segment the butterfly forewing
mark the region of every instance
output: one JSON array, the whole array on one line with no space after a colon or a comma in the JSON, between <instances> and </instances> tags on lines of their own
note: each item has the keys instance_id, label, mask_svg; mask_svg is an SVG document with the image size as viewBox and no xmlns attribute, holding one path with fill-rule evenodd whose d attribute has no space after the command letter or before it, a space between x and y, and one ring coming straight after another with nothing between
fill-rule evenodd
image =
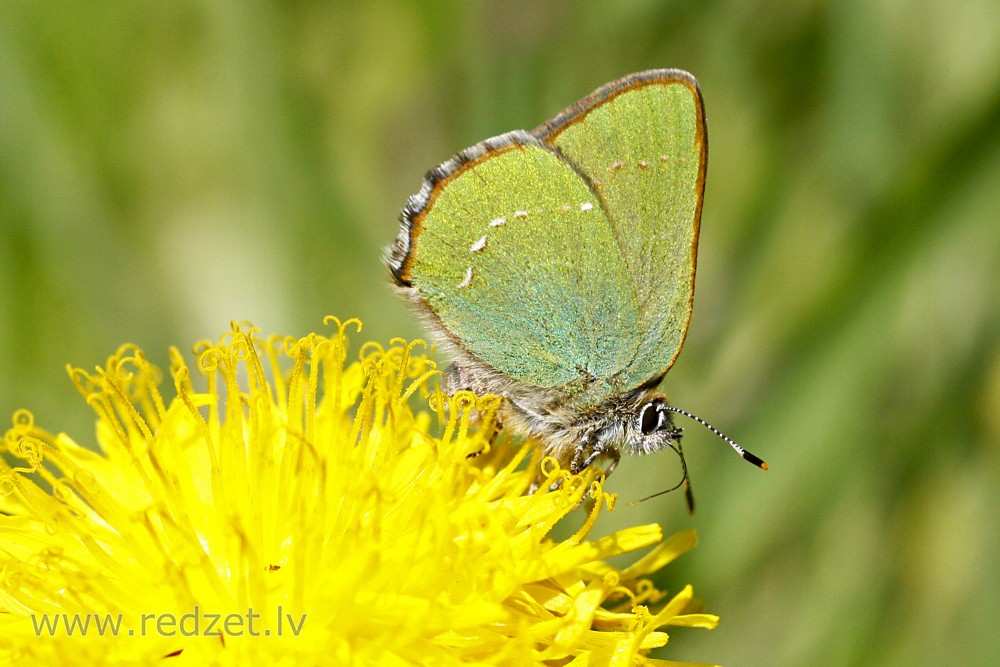
<instances>
[{"instance_id":1,"label":"butterfly forewing","mask_svg":"<svg viewBox=\"0 0 1000 667\"><path fill-rule=\"evenodd\" d=\"M688 327L692 305L697 243L707 155L707 141L703 107L697 83L689 74L675 70L658 70L634 74L604 86L534 131L541 140L554 146L587 177L603 203L626 265L639 310L638 320L624 325L636 330L640 343L636 357L615 383L623 388L634 387L664 374L678 354ZM623 335L623 330L612 330L607 335Z\"/></svg>"}]
</instances>

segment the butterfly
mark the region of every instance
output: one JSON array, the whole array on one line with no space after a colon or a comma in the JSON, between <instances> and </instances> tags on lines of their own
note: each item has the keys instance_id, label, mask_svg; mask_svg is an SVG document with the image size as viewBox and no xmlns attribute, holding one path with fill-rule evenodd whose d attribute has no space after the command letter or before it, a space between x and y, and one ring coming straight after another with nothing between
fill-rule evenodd
<instances>
[{"instance_id":1,"label":"butterfly","mask_svg":"<svg viewBox=\"0 0 1000 667\"><path fill-rule=\"evenodd\" d=\"M680 352L692 312L695 265L707 161L706 124L701 90L693 76L678 69L637 72L606 84L531 131L516 130L479 142L431 170L401 211L399 235L385 257L400 295L416 307L426 326L455 363L445 372L444 388L502 395L501 417L504 428L539 441L546 452L575 473L601 459L609 461L604 473L609 476L622 454L643 454L671 447L682 457L680 430L671 419L676 412L695 419L723 438L746 460L766 470L765 463L698 417L671 405L657 388Z\"/></svg>"}]
</instances>

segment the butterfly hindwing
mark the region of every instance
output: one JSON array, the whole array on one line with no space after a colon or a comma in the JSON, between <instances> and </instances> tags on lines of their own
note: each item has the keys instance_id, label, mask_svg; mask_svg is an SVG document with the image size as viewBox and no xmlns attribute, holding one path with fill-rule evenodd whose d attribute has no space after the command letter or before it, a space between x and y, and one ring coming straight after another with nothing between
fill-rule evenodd
<instances>
[{"instance_id":1,"label":"butterfly hindwing","mask_svg":"<svg viewBox=\"0 0 1000 667\"><path fill-rule=\"evenodd\" d=\"M475 357L520 383L574 393L602 394L602 380L620 375L640 350L641 331L630 326L640 317L629 268L623 258L620 242L588 181L554 150L526 132L512 132L469 148L431 172L422 190L404 208L402 230L389 260L396 280L414 290L453 339Z\"/></svg>"}]
</instances>

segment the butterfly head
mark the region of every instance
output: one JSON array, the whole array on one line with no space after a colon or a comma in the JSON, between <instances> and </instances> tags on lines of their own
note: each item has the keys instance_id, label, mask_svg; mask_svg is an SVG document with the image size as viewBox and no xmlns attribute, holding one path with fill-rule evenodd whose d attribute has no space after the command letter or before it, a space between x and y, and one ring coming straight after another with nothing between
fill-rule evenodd
<instances>
[{"instance_id":1,"label":"butterfly head","mask_svg":"<svg viewBox=\"0 0 1000 667\"><path fill-rule=\"evenodd\" d=\"M654 452L674 445L682 436L682 429L674 425L671 412L667 409L666 397L660 394L646 394L624 415L624 441L621 448L627 453L642 454Z\"/></svg>"}]
</instances>

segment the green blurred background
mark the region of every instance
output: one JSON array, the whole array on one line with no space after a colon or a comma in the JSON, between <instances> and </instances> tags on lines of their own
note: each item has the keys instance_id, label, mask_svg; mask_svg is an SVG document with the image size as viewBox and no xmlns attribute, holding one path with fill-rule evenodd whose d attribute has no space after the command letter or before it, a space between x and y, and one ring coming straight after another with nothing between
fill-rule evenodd
<instances>
[{"instance_id":1,"label":"green blurred background","mask_svg":"<svg viewBox=\"0 0 1000 667\"><path fill-rule=\"evenodd\" d=\"M688 580L722 624L715 632L676 630L665 656L738 665L834 665L995 664L1000 647L993 621L1000 612L998 515L1000 396L1000 19L995 0L961 3L848 0L844 2L703 2L468 3L174 2L167 3L3 2L0 12L0 415L29 406L42 424L92 443L92 418L65 377L65 362L93 367L124 341L136 342L164 364L167 346L220 335L231 319L250 320L269 332L306 333L327 313L364 318L366 339L419 335L415 319L392 297L379 252L396 235L398 211L427 169L483 137L534 126L609 79L650 67L688 68L702 83L709 120L710 164L701 240L695 313L685 349L664 386L675 402L713 421L771 464L767 474L753 469L693 423L685 440L699 508L690 518L678 493L616 511L602 528L659 520L670 530L695 527L702 544L667 572L672 590ZM679 465L669 452L623 463L610 485L628 501L675 483Z\"/></svg>"}]
</instances>

